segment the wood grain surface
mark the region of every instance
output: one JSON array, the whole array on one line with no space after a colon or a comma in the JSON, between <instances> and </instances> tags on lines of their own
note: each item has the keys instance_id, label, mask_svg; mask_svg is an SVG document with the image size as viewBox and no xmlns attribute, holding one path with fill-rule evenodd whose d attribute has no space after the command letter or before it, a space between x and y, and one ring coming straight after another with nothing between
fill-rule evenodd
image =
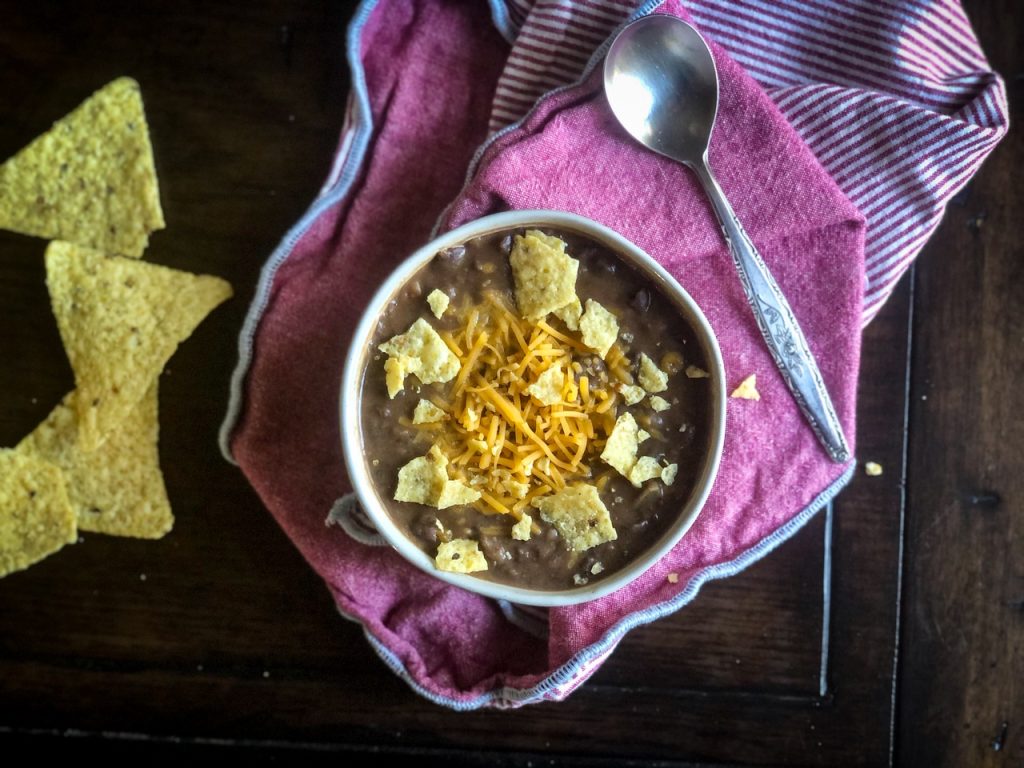
<instances>
[{"instance_id":1,"label":"wood grain surface","mask_svg":"<svg viewBox=\"0 0 1024 768\"><path fill-rule=\"evenodd\" d=\"M1024 764L1024 465L1024 427L1017 382L1024 371L1024 316L1019 309L1024 263L1020 241L1024 144L1014 131L952 206L918 265L866 333L857 413L859 457L884 465L882 477L859 475L833 505L770 556L730 580L709 583L686 610L630 634L598 674L565 702L511 711L451 712L420 699L379 661L357 626L340 618L323 586L267 513L238 470L222 460L216 446L240 326L262 262L319 190L339 134L348 86L342 43L355 3L306 0L76 3L0 1L0 158L11 155L103 83L125 73L141 81L152 131L168 228L154 236L146 258L161 264L223 276L235 285L237 298L214 313L172 359L161 381L161 458L178 524L162 542L144 542L93 535L27 571L0 580L0 755L19 751L174 763L197 758L354 763L392 757L464 766L858 765L1017 766ZM0 231L0 445L14 445L74 385L45 293L42 241ZM987 52L1010 86L1015 118L1024 81L1024 8L1018 2L967 2Z\"/></svg>"}]
</instances>

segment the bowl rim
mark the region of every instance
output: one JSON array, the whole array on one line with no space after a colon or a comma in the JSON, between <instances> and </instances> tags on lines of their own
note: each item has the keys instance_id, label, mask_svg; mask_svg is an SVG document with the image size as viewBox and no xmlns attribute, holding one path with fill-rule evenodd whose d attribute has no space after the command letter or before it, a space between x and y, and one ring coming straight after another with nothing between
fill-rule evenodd
<instances>
[{"instance_id":1,"label":"bowl rim","mask_svg":"<svg viewBox=\"0 0 1024 768\"><path fill-rule=\"evenodd\" d=\"M709 321L689 293L651 256L617 232L586 217L562 211L535 209L491 214L466 223L427 242L399 264L381 284L361 314L346 355L339 394L341 445L350 483L366 515L387 543L412 565L445 582L485 596L526 605L553 607L575 605L600 598L619 590L642 576L678 543L694 523L712 490L723 452L726 421L725 371L720 347ZM442 250L496 231L530 226L554 228L579 234L601 243L662 288L676 305L682 304L686 311L679 313L692 325L710 369L711 405L710 435L701 474L678 520L654 546L614 574L594 584L559 590L542 590L509 585L464 574L438 570L433 560L406 536L388 514L375 489L364 458L360 412L361 376L375 325L387 303L416 271Z\"/></svg>"}]
</instances>

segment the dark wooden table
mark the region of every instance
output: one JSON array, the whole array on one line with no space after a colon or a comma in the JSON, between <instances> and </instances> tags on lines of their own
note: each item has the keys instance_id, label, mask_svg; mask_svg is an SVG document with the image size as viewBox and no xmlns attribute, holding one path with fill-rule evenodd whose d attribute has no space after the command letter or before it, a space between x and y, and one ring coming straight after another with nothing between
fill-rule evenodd
<instances>
[{"instance_id":1,"label":"dark wooden table","mask_svg":"<svg viewBox=\"0 0 1024 768\"><path fill-rule=\"evenodd\" d=\"M829 510L771 556L731 580L707 585L696 602L678 615L632 633L598 674L565 703L458 715L424 701L384 668L355 626L339 618L325 590L237 472L215 448L239 327L261 263L318 190L337 138L348 88L342 41L353 2L122 2L102 4L2 1L0 14L0 158L12 154L102 83L126 73L142 81L153 132L169 229L152 240L150 260L230 278L240 297L214 314L172 360L161 385L162 459L178 526L160 543L93 536L28 571L0 580L0 756L24 749L81 756L168 758L238 756L249 760L300 757L327 762L386 754L434 759L454 765L680 765L717 764L1013 766L1024 765L1024 393L1024 314L1021 310L1024 140L1013 132L956 201L916 267L866 333L858 415L859 454L886 467L882 478L859 475ZM0 233L0 446L17 443L73 384L48 305L40 240ZM980 0L967 4L990 58L1009 83L1016 118L1024 79L1024 5ZM822 601L824 580L831 581L831 601Z\"/></svg>"}]
</instances>

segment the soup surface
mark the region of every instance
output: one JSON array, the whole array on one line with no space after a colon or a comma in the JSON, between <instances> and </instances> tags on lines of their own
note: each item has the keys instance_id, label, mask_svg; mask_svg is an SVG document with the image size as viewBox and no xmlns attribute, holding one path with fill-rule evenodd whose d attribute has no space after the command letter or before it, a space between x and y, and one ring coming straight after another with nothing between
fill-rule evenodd
<instances>
[{"instance_id":1,"label":"soup surface","mask_svg":"<svg viewBox=\"0 0 1024 768\"><path fill-rule=\"evenodd\" d=\"M361 385L361 436L367 468L379 498L397 525L442 568L516 586L550 590L570 588L607 578L654 545L678 517L699 479L709 439L711 389L702 352L694 331L652 281L599 244L577 234L545 229L494 233L437 254L389 302L376 327Z\"/></svg>"}]
</instances>

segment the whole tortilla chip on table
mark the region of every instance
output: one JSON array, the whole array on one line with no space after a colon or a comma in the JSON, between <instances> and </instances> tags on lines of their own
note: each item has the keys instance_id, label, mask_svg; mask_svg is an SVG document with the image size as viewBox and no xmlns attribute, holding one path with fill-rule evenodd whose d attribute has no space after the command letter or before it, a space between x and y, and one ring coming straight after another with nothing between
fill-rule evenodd
<instances>
[{"instance_id":1,"label":"whole tortilla chip on table","mask_svg":"<svg viewBox=\"0 0 1024 768\"><path fill-rule=\"evenodd\" d=\"M59 550L66 544L76 541L77 535L74 513L68 499L63 474L59 468L40 458L20 451L7 449L0 451L0 576L26 568Z\"/></svg>"},{"instance_id":2,"label":"whole tortilla chip on table","mask_svg":"<svg viewBox=\"0 0 1024 768\"><path fill-rule=\"evenodd\" d=\"M192 274L144 262L111 256L60 241L51 243L46 252L47 281L52 307L76 380L77 394L75 401L81 451L94 451L108 435L120 427L148 390L181 341L188 337L209 312L232 295L231 285L217 277Z\"/></svg>"},{"instance_id":3,"label":"whole tortilla chip on table","mask_svg":"<svg viewBox=\"0 0 1024 768\"><path fill-rule=\"evenodd\" d=\"M150 233L165 227L152 151L138 82L121 77L102 88L0 167L0 226L20 233L69 241L108 252L137 258L145 251Z\"/></svg>"},{"instance_id":4,"label":"whole tortilla chip on table","mask_svg":"<svg viewBox=\"0 0 1024 768\"><path fill-rule=\"evenodd\" d=\"M174 520L159 464L158 385L154 380L141 400L97 450L86 453L78 448L78 427L75 414L76 392L70 393L30 435L23 439L17 448L25 455L35 455L52 463L64 471L69 501L76 515L79 529L113 535L152 539L160 538L172 529Z\"/></svg>"}]
</instances>

